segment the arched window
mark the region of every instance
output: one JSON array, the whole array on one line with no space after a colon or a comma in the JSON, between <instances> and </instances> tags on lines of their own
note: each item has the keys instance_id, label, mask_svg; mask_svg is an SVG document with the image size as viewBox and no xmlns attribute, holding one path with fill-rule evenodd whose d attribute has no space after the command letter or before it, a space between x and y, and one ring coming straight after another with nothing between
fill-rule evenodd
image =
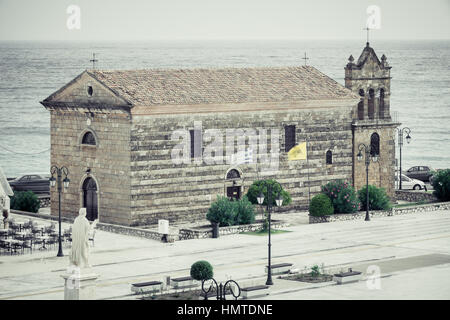
<instances>
[{"instance_id":1,"label":"arched window","mask_svg":"<svg viewBox=\"0 0 450 320\"><path fill-rule=\"evenodd\" d=\"M364 120L364 100L361 100L358 104L358 110L357 108L358 115L358 119L360 120Z\"/></svg>"},{"instance_id":2,"label":"arched window","mask_svg":"<svg viewBox=\"0 0 450 320\"><path fill-rule=\"evenodd\" d=\"M369 89L368 107L368 118L370 119L374 119L374 109L375 93L373 89L371 89L373 88Z\"/></svg>"},{"instance_id":3,"label":"arched window","mask_svg":"<svg viewBox=\"0 0 450 320\"><path fill-rule=\"evenodd\" d=\"M227 174L226 178L227 180L230 179L238 179L240 178L240 174L237 169L234 169L230 170Z\"/></svg>"},{"instance_id":4,"label":"arched window","mask_svg":"<svg viewBox=\"0 0 450 320\"><path fill-rule=\"evenodd\" d=\"M329 149L326 153L326 164L332 164L332 151L330 150Z\"/></svg>"},{"instance_id":5,"label":"arched window","mask_svg":"<svg viewBox=\"0 0 450 320\"><path fill-rule=\"evenodd\" d=\"M96 142L95 137L93 133L89 131L87 131L84 135L82 139L82 144L91 145L96 145Z\"/></svg>"},{"instance_id":6,"label":"arched window","mask_svg":"<svg viewBox=\"0 0 450 320\"><path fill-rule=\"evenodd\" d=\"M382 87L382 89L380 89L379 106L379 117L382 119L384 119L384 103L385 91Z\"/></svg>"},{"instance_id":7,"label":"arched window","mask_svg":"<svg viewBox=\"0 0 450 320\"><path fill-rule=\"evenodd\" d=\"M370 152L371 156L378 155L380 155L380 138L378 134L377 133L373 133L371 136Z\"/></svg>"}]
</instances>

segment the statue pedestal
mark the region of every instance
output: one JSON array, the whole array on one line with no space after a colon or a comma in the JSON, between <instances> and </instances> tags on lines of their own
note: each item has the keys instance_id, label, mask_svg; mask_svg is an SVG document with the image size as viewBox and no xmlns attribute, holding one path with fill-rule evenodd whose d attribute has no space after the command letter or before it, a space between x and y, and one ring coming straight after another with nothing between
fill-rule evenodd
<instances>
[{"instance_id":1,"label":"statue pedestal","mask_svg":"<svg viewBox=\"0 0 450 320\"><path fill-rule=\"evenodd\" d=\"M64 279L64 300L92 300L96 299L96 280L98 279L99 275L95 273L90 270L81 270L74 268L75 272L68 272L60 276Z\"/></svg>"}]
</instances>

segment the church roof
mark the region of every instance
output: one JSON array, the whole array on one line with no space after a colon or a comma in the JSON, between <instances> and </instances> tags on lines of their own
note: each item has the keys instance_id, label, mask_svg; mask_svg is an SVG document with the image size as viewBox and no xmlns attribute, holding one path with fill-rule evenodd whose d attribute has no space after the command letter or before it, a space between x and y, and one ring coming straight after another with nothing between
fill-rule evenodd
<instances>
[{"instance_id":1,"label":"church roof","mask_svg":"<svg viewBox=\"0 0 450 320\"><path fill-rule=\"evenodd\" d=\"M109 88L118 96L129 102L132 106L173 105L186 105L228 103L266 102L290 102L308 100L338 100L359 99L359 97L343 86L313 67L309 66L301 66L299 67L274 67L240 68L158 69L136 70L88 70L87 73Z\"/></svg>"}]
</instances>

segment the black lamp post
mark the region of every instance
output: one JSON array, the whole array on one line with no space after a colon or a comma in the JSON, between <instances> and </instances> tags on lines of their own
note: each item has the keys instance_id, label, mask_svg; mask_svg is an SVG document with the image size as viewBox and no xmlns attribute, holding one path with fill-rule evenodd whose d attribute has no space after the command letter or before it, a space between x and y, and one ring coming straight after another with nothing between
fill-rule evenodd
<instances>
[{"instance_id":1,"label":"black lamp post","mask_svg":"<svg viewBox=\"0 0 450 320\"><path fill-rule=\"evenodd\" d=\"M262 181L267 188L267 193L268 197L267 201L268 221L269 224L268 229L268 273L267 278L266 285L273 285L271 267L271 221L272 199L272 185L265 180ZM275 181L275 182L279 187L278 197L275 201L278 207L282 206L283 199L281 196L281 192L282 188L280 184ZM258 204L262 206L264 201L264 195L262 190L257 198Z\"/></svg>"},{"instance_id":2,"label":"black lamp post","mask_svg":"<svg viewBox=\"0 0 450 320\"><path fill-rule=\"evenodd\" d=\"M69 170L64 166L63 165L60 169L56 166L52 166L50 170L51 175L52 175L50 179L49 178L50 183L50 187L54 187L56 184L58 189L59 207L59 247L57 256L62 258L63 254L62 250L61 231L61 201L62 183L64 187L64 189L67 189L71 180L68 178ZM65 177L61 181L62 176L63 173ZM57 178L54 177L55 173L57 176Z\"/></svg>"},{"instance_id":3,"label":"black lamp post","mask_svg":"<svg viewBox=\"0 0 450 320\"><path fill-rule=\"evenodd\" d=\"M411 140L411 136L409 135L411 131L408 127L403 127L405 128L397 128L398 134L399 154L400 159L399 178L399 190L402 190L402 181L401 177L402 173L402 153L403 139L403 135L405 131L406 133L406 140L408 144L409 144Z\"/></svg>"},{"instance_id":4,"label":"black lamp post","mask_svg":"<svg viewBox=\"0 0 450 320\"><path fill-rule=\"evenodd\" d=\"M372 156L371 153L370 146L366 146L365 144L361 143L358 147L359 152L357 155L358 161L362 161L363 157L362 151L366 152L365 153L366 178L366 214L365 221L370 221L369 210L369 188L368 184L369 176L369 169L370 159L372 158L373 163L378 161L378 154L374 153Z\"/></svg>"}]
</instances>

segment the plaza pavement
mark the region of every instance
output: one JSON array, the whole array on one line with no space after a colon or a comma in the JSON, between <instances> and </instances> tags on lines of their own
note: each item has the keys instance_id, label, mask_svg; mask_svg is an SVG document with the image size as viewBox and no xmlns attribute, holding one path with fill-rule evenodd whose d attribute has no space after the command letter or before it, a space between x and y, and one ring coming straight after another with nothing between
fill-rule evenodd
<instances>
[{"instance_id":1,"label":"plaza pavement","mask_svg":"<svg viewBox=\"0 0 450 320\"><path fill-rule=\"evenodd\" d=\"M283 229L291 232L272 235L272 263L293 263L295 268L301 269L323 264L330 273L345 270L349 267L365 273L369 266L377 266L381 272L379 286L374 288L364 280L353 284L336 285L332 282L313 284L281 279L274 275L270 295L260 299L450 299L450 211L444 210L426 213L374 218L369 222L358 220L308 225L306 213L275 215L274 219L286 217L295 225ZM267 263L267 237L241 234L224 236L216 239L198 239L168 243L105 232L97 230L95 247L91 248L91 259L95 272L100 274L97 289L97 299L137 299L130 292L130 283L158 280L162 280L163 276L179 277L188 275L191 264L199 260L207 260L213 265L215 278L221 282L231 277L242 286L265 284L264 268ZM68 265L69 247L64 247L65 256L61 258L56 257L57 250L35 251L31 254L0 256L0 299L63 299L63 280L60 276ZM42 224L51 223L43 219ZM63 229L70 226L63 223ZM17 219L29 219L16 216Z\"/></svg>"}]
</instances>

